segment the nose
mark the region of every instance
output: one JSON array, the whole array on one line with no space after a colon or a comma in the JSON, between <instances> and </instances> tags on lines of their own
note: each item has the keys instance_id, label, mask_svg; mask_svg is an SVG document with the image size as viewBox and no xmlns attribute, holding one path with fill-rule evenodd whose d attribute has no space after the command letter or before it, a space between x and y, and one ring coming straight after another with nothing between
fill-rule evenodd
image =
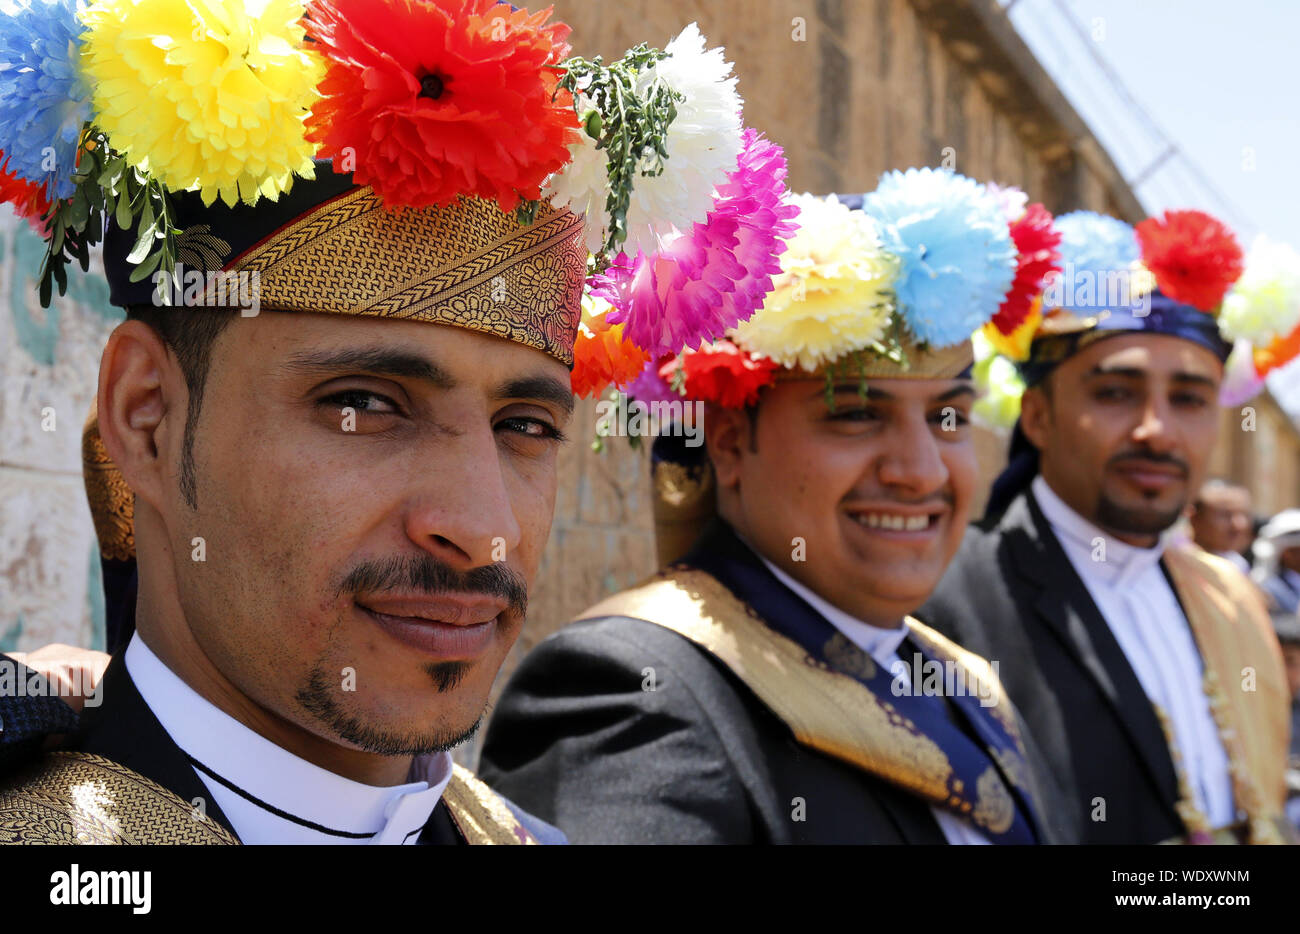
<instances>
[{"instance_id":1,"label":"nose","mask_svg":"<svg viewBox=\"0 0 1300 934\"><path fill-rule=\"evenodd\" d=\"M496 438L489 423L451 437L443 435L431 441L422 460L415 493L408 504L404 520L406 536L419 547L457 569L466 570L508 559L520 543L521 535Z\"/></svg>"},{"instance_id":2,"label":"nose","mask_svg":"<svg viewBox=\"0 0 1300 934\"><path fill-rule=\"evenodd\" d=\"M942 489L948 482L949 472L940 452L940 441L936 439L924 412L916 412L902 417L878 462L878 476L881 483L912 496L922 496Z\"/></svg>"},{"instance_id":3,"label":"nose","mask_svg":"<svg viewBox=\"0 0 1300 934\"><path fill-rule=\"evenodd\" d=\"M1153 450L1164 452L1174 448L1175 440L1169 430L1170 414L1168 405L1160 395L1152 394L1144 405L1141 418L1134 428L1131 436L1134 441L1142 444Z\"/></svg>"}]
</instances>

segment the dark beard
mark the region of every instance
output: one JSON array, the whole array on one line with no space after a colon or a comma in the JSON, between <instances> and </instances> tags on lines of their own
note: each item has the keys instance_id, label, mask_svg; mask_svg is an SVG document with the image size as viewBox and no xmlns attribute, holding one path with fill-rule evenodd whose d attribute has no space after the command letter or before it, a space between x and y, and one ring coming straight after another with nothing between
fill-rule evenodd
<instances>
[{"instance_id":1,"label":"dark beard","mask_svg":"<svg viewBox=\"0 0 1300 934\"><path fill-rule=\"evenodd\" d=\"M1133 509L1122 507L1103 494L1098 504L1096 521L1098 526L1118 533L1137 535L1158 535L1175 524L1183 513L1183 503L1171 511L1158 511L1147 509Z\"/></svg>"},{"instance_id":2,"label":"dark beard","mask_svg":"<svg viewBox=\"0 0 1300 934\"><path fill-rule=\"evenodd\" d=\"M470 739L478 731L483 719L482 715L466 730L458 732L438 732L423 734L398 734L381 731L342 711L331 692L330 681L319 666L313 669L306 682L296 694L296 699L303 708L341 740L371 753L389 756L415 756L449 751ZM425 669L439 692L446 692L460 683L471 667L468 662L431 663Z\"/></svg>"}]
</instances>

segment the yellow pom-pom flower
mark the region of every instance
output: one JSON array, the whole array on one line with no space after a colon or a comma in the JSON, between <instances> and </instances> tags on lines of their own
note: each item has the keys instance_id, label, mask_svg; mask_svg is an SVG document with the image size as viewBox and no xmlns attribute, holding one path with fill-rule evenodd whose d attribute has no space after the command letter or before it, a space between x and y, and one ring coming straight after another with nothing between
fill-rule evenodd
<instances>
[{"instance_id":1,"label":"yellow pom-pom flower","mask_svg":"<svg viewBox=\"0 0 1300 934\"><path fill-rule=\"evenodd\" d=\"M82 14L87 27L82 54L83 69L92 83L96 124L107 134L113 147L172 190L199 190L206 205L220 196L226 204L253 203L260 196L275 198L290 187L294 174L312 177L314 147L304 139L304 122L325 67L317 54L303 48L303 3L285 0L99 0Z\"/></svg>"},{"instance_id":2,"label":"yellow pom-pom flower","mask_svg":"<svg viewBox=\"0 0 1300 934\"><path fill-rule=\"evenodd\" d=\"M800 208L799 229L781 256L782 271L760 310L735 328L736 343L785 367L800 367L810 371L881 341L895 306L892 289L898 270L897 260L882 249L874 221L863 212L850 209L832 197L822 199L804 193L793 198Z\"/></svg>"}]
</instances>

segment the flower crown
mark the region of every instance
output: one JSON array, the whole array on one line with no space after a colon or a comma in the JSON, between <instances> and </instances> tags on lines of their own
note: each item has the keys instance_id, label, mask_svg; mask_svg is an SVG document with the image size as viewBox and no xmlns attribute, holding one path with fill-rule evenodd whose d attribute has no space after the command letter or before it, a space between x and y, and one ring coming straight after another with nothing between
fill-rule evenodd
<instances>
[{"instance_id":1,"label":"flower crown","mask_svg":"<svg viewBox=\"0 0 1300 934\"><path fill-rule=\"evenodd\" d=\"M13 14L0 15L0 44L10 68L0 72L0 196L45 236L49 248L39 277L42 303L66 289L66 265L75 260L88 269L89 249L102 240L110 222L135 234L132 281L176 269L175 192L198 192L205 205L276 200L322 158L376 195L387 209L442 207L466 197L484 199L528 222L543 201L585 215L593 295L614 296L617 310L583 326L575 351L574 386L585 389L639 354L642 361L712 338L753 312L769 289L784 239L793 233L795 208L783 201L785 166L782 150L742 126L742 102L721 49L709 50L694 23L660 51L641 44L614 63L569 56L568 25L492 0L99 0L33 0Z\"/></svg>"},{"instance_id":2,"label":"flower crown","mask_svg":"<svg viewBox=\"0 0 1300 934\"><path fill-rule=\"evenodd\" d=\"M761 388L775 382L781 370L825 377L828 389L839 378L938 374L940 360L963 371L962 352L943 356L941 350L961 350L972 333L987 323L1010 334L1029 315L1031 302L1055 263L1057 241L1050 213L1014 190L983 185L947 169L922 168L884 174L876 191L863 196L793 196L801 225L781 256L779 275L760 311L729 329L727 338L652 361L627 384L632 395L652 401L685 397L736 407L753 404Z\"/></svg>"},{"instance_id":3,"label":"flower crown","mask_svg":"<svg viewBox=\"0 0 1300 934\"><path fill-rule=\"evenodd\" d=\"M1234 233L1222 222L1199 210L1170 210L1131 226L1117 219L1088 211L1075 211L1057 218L1062 270L1053 273L1019 329L998 334L987 328L977 347L977 371L982 368L991 392L985 407L995 423L1011 424L1018 415L1018 399L1025 386L1011 362L1023 363L1030 358L1030 344L1035 336L1066 333L1095 321L1098 309L1112 303L1102 284L1117 273L1126 274L1130 293L1119 301L1119 311L1139 315L1132 307L1155 293L1176 304L1211 316L1223 341L1236 344L1227 364L1219 401L1226 405L1239 404L1261 390L1266 373L1300 355L1300 253L1261 234L1244 257ZM1073 290L1067 284L1068 278L1093 283L1088 289Z\"/></svg>"}]
</instances>

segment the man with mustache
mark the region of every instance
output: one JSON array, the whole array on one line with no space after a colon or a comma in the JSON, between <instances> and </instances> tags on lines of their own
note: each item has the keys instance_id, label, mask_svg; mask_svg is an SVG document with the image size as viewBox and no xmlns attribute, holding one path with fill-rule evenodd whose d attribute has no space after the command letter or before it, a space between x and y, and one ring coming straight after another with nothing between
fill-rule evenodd
<instances>
[{"instance_id":1,"label":"man with mustache","mask_svg":"<svg viewBox=\"0 0 1300 934\"><path fill-rule=\"evenodd\" d=\"M919 616L972 650L998 660L1009 692L1067 792L1067 812L1088 843L1154 843L1174 839L1272 842L1280 839L1288 713L1280 659L1263 604L1249 582L1232 565L1199 549L1168 547L1166 537L1202 481L1218 427L1217 396L1229 348L1213 315L1240 267L1240 252L1222 225L1199 212L1172 212L1132 229L1112 219L1080 213L1062 218L1064 275L1046 295L1097 295L1097 302L1059 300L1040 322L1021 370L1026 384L1009 466L995 486L984 522L972 528L943 582ZM1130 294L1101 300L1103 281L1132 283ZM1205 256L1206 244L1223 244L1220 255Z\"/></svg>"},{"instance_id":2,"label":"man with mustache","mask_svg":"<svg viewBox=\"0 0 1300 934\"><path fill-rule=\"evenodd\" d=\"M969 417L972 399L970 330L994 314L1010 282L1016 256L1001 207L982 186L947 171L890 173L873 196L800 197L800 230L782 258L783 273L763 309L725 341L686 355L658 371L704 408L707 452L661 436L654 451L661 559L681 558L646 584L603 601L537 647L522 663L497 704L484 746L482 772L518 801L561 826L574 842L757 843L1033 843L1053 838L1051 801L1038 795L1016 719L990 664L907 617L928 597L961 540L977 479ZM943 245L920 266L911 217L934 221L928 233ZM892 328L905 342L891 357L880 340ZM715 507L717 514L682 558L682 550Z\"/></svg>"},{"instance_id":3,"label":"man with mustache","mask_svg":"<svg viewBox=\"0 0 1300 934\"><path fill-rule=\"evenodd\" d=\"M27 704L0 672L0 731L28 757L0 780L0 842L418 844L562 842L563 837L454 765L448 752L476 731L499 667L518 635L554 513L559 449L574 406L571 376L589 254L582 216L541 197L541 186L566 165L582 123L562 80L568 27L490 0L419 5L365 1L312 7L310 48L298 23L259 40L258 31L284 25L220 7L184 16L179 36L152 5L97 6L80 62L112 70L108 88L94 86L94 109L130 103L140 61L150 68L128 144L101 111L88 115L75 198L51 211L51 263L85 252L101 236L112 302L128 312L101 354L96 410L84 436L87 488L105 566L113 660L75 729L56 706ZM164 182L173 140L143 147L140 134L165 118L173 95L148 96L160 76L201 87L206 63L228 62L221 117L184 100L178 133L217 132L210 161L195 153ZM274 89L257 86L255 69L217 42L248 49L252 30L258 66L278 62ZM182 76L168 72L175 47L204 40ZM64 748L33 757L42 730L71 733ZM647 139L644 113L618 124L618 131ZM194 179L218 166L236 180ZM269 113L285 120L269 128L256 122ZM318 145L335 158L310 161Z\"/></svg>"}]
</instances>

